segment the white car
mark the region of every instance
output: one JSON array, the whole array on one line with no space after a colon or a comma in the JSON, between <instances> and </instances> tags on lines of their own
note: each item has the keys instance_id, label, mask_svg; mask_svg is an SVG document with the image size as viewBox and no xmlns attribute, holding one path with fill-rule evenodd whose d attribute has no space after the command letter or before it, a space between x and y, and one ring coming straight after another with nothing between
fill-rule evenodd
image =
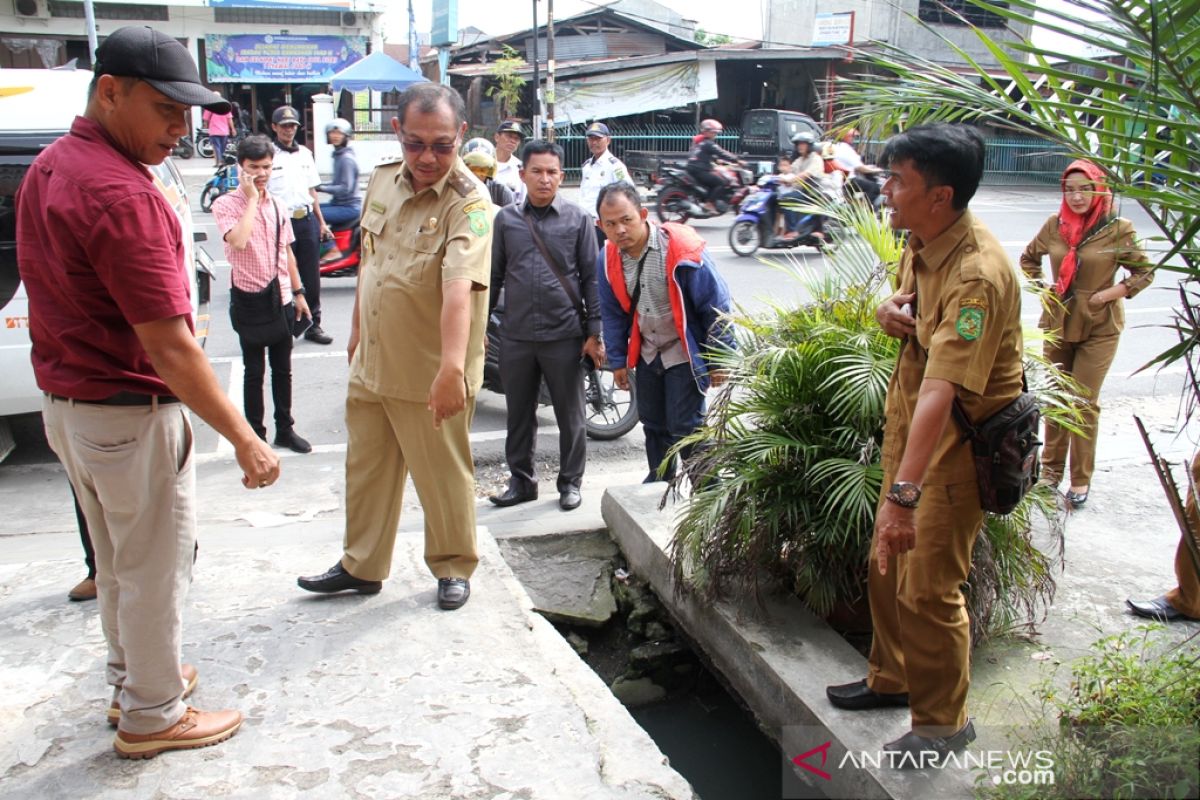
<instances>
[{"instance_id":1,"label":"white car","mask_svg":"<svg viewBox=\"0 0 1200 800\"><path fill-rule=\"evenodd\" d=\"M13 446L8 417L41 411L42 395L36 384L31 363L28 301L18 273L15 239L16 216L14 198L22 178L36 156L47 146L67 133L75 117L84 111L92 72L84 70L46 70L0 69L0 376L0 461L10 453ZM207 332L212 262L202 248L192 246L196 240L184 180L169 158L163 164L149 168L157 185L173 206L182 224L187 259L194 265L195 283L192 298L196 335L203 345Z\"/></svg>"}]
</instances>

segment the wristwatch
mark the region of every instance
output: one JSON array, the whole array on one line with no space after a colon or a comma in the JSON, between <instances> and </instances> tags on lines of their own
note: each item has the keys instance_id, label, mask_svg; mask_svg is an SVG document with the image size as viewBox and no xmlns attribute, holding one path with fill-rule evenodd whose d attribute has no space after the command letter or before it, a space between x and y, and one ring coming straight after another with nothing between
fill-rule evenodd
<instances>
[{"instance_id":1,"label":"wristwatch","mask_svg":"<svg viewBox=\"0 0 1200 800\"><path fill-rule=\"evenodd\" d=\"M293 295L304 295L306 290L302 287L298 288L293 288L292 291Z\"/></svg>"},{"instance_id":2,"label":"wristwatch","mask_svg":"<svg viewBox=\"0 0 1200 800\"><path fill-rule=\"evenodd\" d=\"M901 481L892 484L885 496L887 500L900 506L913 509L917 508L922 493L920 488L916 483Z\"/></svg>"}]
</instances>

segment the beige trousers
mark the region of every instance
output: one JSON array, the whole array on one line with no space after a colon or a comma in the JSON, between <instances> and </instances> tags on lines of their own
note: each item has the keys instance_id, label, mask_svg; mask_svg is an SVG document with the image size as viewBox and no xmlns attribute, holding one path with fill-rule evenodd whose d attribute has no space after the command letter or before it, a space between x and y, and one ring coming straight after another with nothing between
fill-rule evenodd
<instances>
[{"instance_id":1,"label":"beige trousers","mask_svg":"<svg viewBox=\"0 0 1200 800\"><path fill-rule=\"evenodd\" d=\"M881 577L874 556L876 544L873 538L868 586L873 628L873 642L868 661L868 686L880 693L908 693L913 729L924 736L947 736L965 726L970 657L969 621L961 588L970 570L972 548L985 516L980 507L977 486L972 476L971 482L946 486L925 485L916 515L916 547L907 553L891 557L887 574ZM884 481L885 492L895 479L889 474Z\"/></svg>"},{"instance_id":2,"label":"beige trousers","mask_svg":"<svg viewBox=\"0 0 1200 800\"><path fill-rule=\"evenodd\" d=\"M1074 434L1047 421L1045 428L1045 443L1042 454L1043 478L1055 483L1062 479L1068 456L1070 457L1070 483L1076 486L1089 486L1094 470L1100 407L1098 399L1103 382L1114 359L1119 341L1119 334L1092 337L1082 342L1052 344L1047 342L1044 347L1044 356L1072 376L1087 392L1081 400L1083 417L1081 434Z\"/></svg>"},{"instance_id":3,"label":"beige trousers","mask_svg":"<svg viewBox=\"0 0 1200 800\"><path fill-rule=\"evenodd\" d=\"M1168 592L1166 596L1169 603L1178 611L1194 619L1200 619L1200 576L1186 544L1181 538L1175 557L1175 571L1177 578L1177 587ZM1185 508L1187 517L1194 529L1200 530L1200 513L1197 506L1197 498L1189 491ZM1194 458L1191 466L1193 482L1200 486L1200 458Z\"/></svg>"},{"instance_id":4,"label":"beige trousers","mask_svg":"<svg viewBox=\"0 0 1200 800\"><path fill-rule=\"evenodd\" d=\"M474 397L468 397L466 411L442 423L440 430L433 429L432 414L424 404L378 395L352 380L348 390L346 413L348 440L346 460L346 524L342 567L353 576L365 580L385 580L389 575L406 479L411 474L425 517L425 562L436 578L470 578L478 562L475 537L475 484L469 432L474 410Z\"/></svg>"},{"instance_id":5,"label":"beige trousers","mask_svg":"<svg viewBox=\"0 0 1200 800\"><path fill-rule=\"evenodd\" d=\"M102 406L45 398L42 414L48 441L64 465L87 521L96 556L98 599L102 628L108 645L107 678L122 709L120 729L133 734L153 733L172 726L185 712L180 664L182 608L191 580L195 534L193 448L192 428L184 406L178 403L132 407Z\"/></svg>"}]
</instances>

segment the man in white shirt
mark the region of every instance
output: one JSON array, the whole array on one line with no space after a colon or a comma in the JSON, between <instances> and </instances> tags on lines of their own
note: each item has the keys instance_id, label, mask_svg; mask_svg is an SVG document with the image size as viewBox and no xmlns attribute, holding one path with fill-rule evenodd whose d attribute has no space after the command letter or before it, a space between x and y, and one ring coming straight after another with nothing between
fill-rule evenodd
<instances>
[{"instance_id":1,"label":"man in white shirt","mask_svg":"<svg viewBox=\"0 0 1200 800\"><path fill-rule=\"evenodd\" d=\"M268 191L281 202L291 217L295 238L292 248L314 324L305 333L305 339L319 344L328 345L333 341L321 328L320 279L319 264L321 237L332 235L322 216L316 188L321 182L311 151L295 142L295 137L301 123L297 110L290 106L283 106L273 111L272 128L275 134L275 153Z\"/></svg>"},{"instance_id":2,"label":"man in white shirt","mask_svg":"<svg viewBox=\"0 0 1200 800\"><path fill-rule=\"evenodd\" d=\"M494 180L510 189L513 195L515 204L520 206L525 198L526 188L520 174L522 163L521 159L515 156L515 152L521 145L524 139L524 134L518 122L509 120L501 123L494 134L496 149L495 157L496 165Z\"/></svg>"},{"instance_id":3,"label":"man in white shirt","mask_svg":"<svg viewBox=\"0 0 1200 800\"><path fill-rule=\"evenodd\" d=\"M598 223L597 201L602 188L611 183L624 181L637 188L624 164L608 150L611 139L610 131L606 124L594 121L586 130L586 141L591 157L582 162L579 204L597 224L597 232L598 244L602 247L607 238Z\"/></svg>"},{"instance_id":4,"label":"man in white shirt","mask_svg":"<svg viewBox=\"0 0 1200 800\"><path fill-rule=\"evenodd\" d=\"M879 196L881 187L876 177L881 172L880 168L865 164L853 145L859 132L853 128L843 134L841 138L834 146L833 158L835 166L847 175L847 180L851 183L873 204Z\"/></svg>"}]
</instances>

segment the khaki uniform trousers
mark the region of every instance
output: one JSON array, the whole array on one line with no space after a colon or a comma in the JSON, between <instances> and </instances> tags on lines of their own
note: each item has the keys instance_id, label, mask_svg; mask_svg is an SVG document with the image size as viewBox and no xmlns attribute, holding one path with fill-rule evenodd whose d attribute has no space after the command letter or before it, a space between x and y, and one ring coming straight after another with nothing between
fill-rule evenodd
<instances>
[{"instance_id":1,"label":"khaki uniform trousers","mask_svg":"<svg viewBox=\"0 0 1200 800\"><path fill-rule=\"evenodd\" d=\"M1098 399L1101 387L1115 356L1119 340L1119 333L1093 337L1081 342L1045 343L1044 352L1046 358L1068 373L1088 392L1081 400L1083 415L1080 434L1074 434L1047 421L1045 428L1045 443L1042 454L1043 476L1056 483L1062 479L1069 452L1070 458L1070 482L1077 486L1089 486L1094 470L1100 406Z\"/></svg>"},{"instance_id":2,"label":"khaki uniform trousers","mask_svg":"<svg viewBox=\"0 0 1200 800\"><path fill-rule=\"evenodd\" d=\"M86 404L45 397L42 417L49 443L65 467L87 522L95 552L99 613L108 649L106 677L122 710L119 728L133 734L155 733L175 724L185 711L180 661L183 604L191 581L196 532L192 429L185 408L181 403L127 407Z\"/></svg>"},{"instance_id":3,"label":"khaki uniform trousers","mask_svg":"<svg viewBox=\"0 0 1200 800\"><path fill-rule=\"evenodd\" d=\"M474 397L468 397L466 409L434 430L427 404L378 395L351 380L346 407L348 442L346 461L346 526L342 567L354 577L364 580L388 579L406 480L410 472L425 516L425 562L436 578L470 578L478 562L475 538L475 482L469 435L474 408Z\"/></svg>"},{"instance_id":4,"label":"khaki uniform trousers","mask_svg":"<svg viewBox=\"0 0 1200 800\"><path fill-rule=\"evenodd\" d=\"M880 693L908 693L914 731L924 736L947 736L965 726L970 656L969 622L961 586L968 578L973 544L984 520L974 479L970 483L924 486L916 515L916 547L907 553L890 558L887 575L880 576L874 555L877 542L872 541L868 588L873 627L873 642L868 661L868 686ZM887 475L883 485L890 488L895 476Z\"/></svg>"},{"instance_id":5,"label":"khaki uniform trousers","mask_svg":"<svg viewBox=\"0 0 1200 800\"><path fill-rule=\"evenodd\" d=\"M1185 615L1194 619L1200 619L1200 576L1186 544L1181 538L1176 554L1175 563L1175 571L1178 583L1177 587L1168 592L1166 597L1171 606ZM1200 511L1197 507L1197 499L1189 492L1186 505L1186 515L1194 530L1200 530ZM1200 486L1200 458L1194 458L1191 468L1193 482Z\"/></svg>"}]
</instances>

